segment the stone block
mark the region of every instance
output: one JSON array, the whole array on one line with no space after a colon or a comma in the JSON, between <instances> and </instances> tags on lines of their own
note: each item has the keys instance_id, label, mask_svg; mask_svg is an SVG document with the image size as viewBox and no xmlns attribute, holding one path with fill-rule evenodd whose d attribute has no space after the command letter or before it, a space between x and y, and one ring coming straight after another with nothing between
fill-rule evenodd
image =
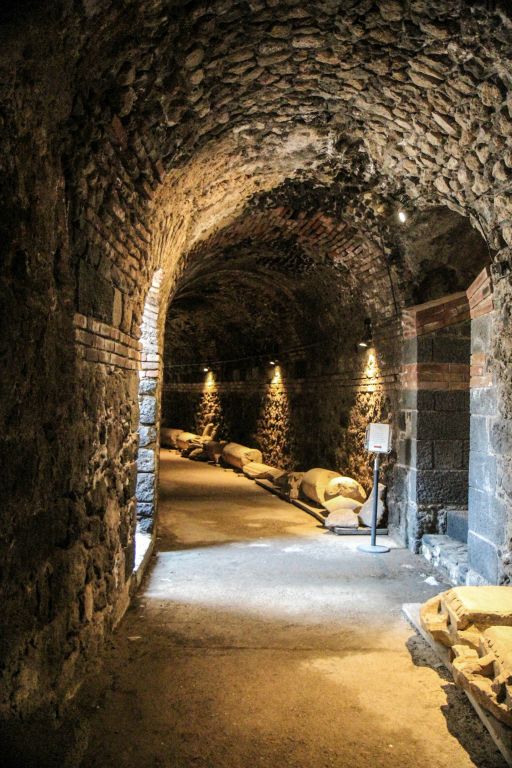
<instances>
[{"instance_id":1,"label":"stone block","mask_svg":"<svg viewBox=\"0 0 512 768\"><path fill-rule=\"evenodd\" d=\"M467 542L468 532L468 509L460 509L450 508L446 510L447 524L447 535L451 538L461 542Z\"/></svg>"},{"instance_id":2,"label":"stone block","mask_svg":"<svg viewBox=\"0 0 512 768\"><path fill-rule=\"evenodd\" d=\"M157 435L157 430L155 426L147 425L141 425L139 429L139 447L144 448L156 443Z\"/></svg>"},{"instance_id":3,"label":"stone block","mask_svg":"<svg viewBox=\"0 0 512 768\"><path fill-rule=\"evenodd\" d=\"M122 319L122 294L118 289L114 289L113 303L112 312L112 318L111 323L113 327L118 328L120 327Z\"/></svg>"},{"instance_id":4,"label":"stone block","mask_svg":"<svg viewBox=\"0 0 512 768\"><path fill-rule=\"evenodd\" d=\"M157 379L152 377L145 377L140 379L139 386L139 395L155 395L157 388Z\"/></svg>"},{"instance_id":5,"label":"stone block","mask_svg":"<svg viewBox=\"0 0 512 768\"><path fill-rule=\"evenodd\" d=\"M144 448L140 448L138 452L137 461L137 467L139 472L154 472L155 468L155 451L151 449Z\"/></svg>"},{"instance_id":6,"label":"stone block","mask_svg":"<svg viewBox=\"0 0 512 768\"><path fill-rule=\"evenodd\" d=\"M137 514L137 519L140 520L143 518L152 518L155 513L155 506L153 503L143 502L137 502L137 506L136 510Z\"/></svg>"},{"instance_id":7,"label":"stone block","mask_svg":"<svg viewBox=\"0 0 512 768\"><path fill-rule=\"evenodd\" d=\"M496 454L505 455L512 455L512 419L505 419L501 418L489 422L490 430L490 444L492 449Z\"/></svg>"},{"instance_id":8,"label":"stone block","mask_svg":"<svg viewBox=\"0 0 512 768\"><path fill-rule=\"evenodd\" d=\"M470 568L485 579L488 583L493 584L499 583L500 568L498 551L494 544L470 530L468 536L468 559Z\"/></svg>"},{"instance_id":9,"label":"stone block","mask_svg":"<svg viewBox=\"0 0 512 768\"><path fill-rule=\"evenodd\" d=\"M432 391L411 389L412 390L402 390L400 394L400 407L405 410L414 410L423 409L434 410L434 394Z\"/></svg>"},{"instance_id":10,"label":"stone block","mask_svg":"<svg viewBox=\"0 0 512 768\"><path fill-rule=\"evenodd\" d=\"M154 473L149 473L139 472L137 476L136 491L137 502L154 503L155 499L155 477Z\"/></svg>"},{"instance_id":11,"label":"stone block","mask_svg":"<svg viewBox=\"0 0 512 768\"><path fill-rule=\"evenodd\" d=\"M114 289L113 285L103 278L95 268L83 260L80 259L78 281L78 311L82 314L94 317L107 323L111 323L114 297Z\"/></svg>"},{"instance_id":12,"label":"stone block","mask_svg":"<svg viewBox=\"0 0 512 768\"><path fill-rule=\"evenodd\" d=\"M483 453L488 453L490 446L490 425L488 417L483 416L471 415L470 424L470 439L471 451Z\"/></svg>"},{"instance_id":13,"label":"stone block","mask_svg":"<svg viewBox=\"0 0 512 768\"><path fill-rule=\"evenodd\" d=\"M417 352L417 338L410 339L405 339L403 343L402 350L402 363L407 364L415 363L418 361Z\"/></svg>"},{"instance_id":14,"label":"stone block","mask_svg":"<svg viewBox=\"0 0 512 768\"><path fill-rule=\"evenodd\" d=\"M398 463L405 466L410 466L412 462L412 442L411 438L404 438L400 440L398 447Z\"/></svg>"},{"instance_id":15,"label":"stone block","mask_svg":"<svg viewBox=\"0 0 512 768\"><path fill-rule=\"evenodd\" d=\"M413 440L412 443L413 448L412 453L412 465L419 469L432 469L434 465L433 462L433 451L434 443L429 440Z\"/></svg>"},{"instance_id":16,"label":"stone block","mask_svg":"<svg viewBox=\"0 0 512 768\"><path fill-rule=\"evenodd\" d=\"M469 463L469 486L481 491L485 491L493 494L496 486L496 460L494 456L486 453L471 451Z\"/></svg>"},{"instance_id":17,"label":"stone block","mask_svg":"<svg viewBox=\"0 0 512 768\"><path fill-rule=\"evenodd\" d=\"M470 410L472 415L486 415L493 416L496 412L496 391L495 387L489 387L487 388L481 388L471 389L470 394Z\"/></svg>"},{"instance_id":18,"label":"stone block","mask_svg":"<svg viewBox=\"0 0 512 768\"><path fill-rule=\"evenodd\" d=\"M504 542L506 528L508 520L506 505L500 500L495 497L471 487L468 495L469 529L470 531L492 542L497 546Z\"/></svg>"},{"instance_id":19,"label":"stone block","mask_svg":"<svg viewBox=\"0 0 512 768\"><path fill-rule=\"evenodd\" d=\"M153 530L154 525L154 521L153 517L143 517L139 518L137 529L138 529L138 532L151 534Z\"/></svg>"},{"instance_id":20,"label":"stone block","mask_svg":"<svg viewBox=\"0 0 512 768\"><path fill-rule=\"evenodd\" d=\"M471 353L489 352L491 348L492 328L492 318L488 315L484 315L474 319L471 322Z\"/></svg>"},{"instance_id":21,"label":"stone block","mask_svg":"<svg viewBox=\"0 0 512 768\"><path fill-rule=\"evenodd\" d=\"M434 455L434 467L437 469L463 469L463 450L462 441L444 440L440 440L433 443Z\"/></svg>"},{"instance_id":22,"label":"stone block","mask_svg":"<svg viewBox=\"0 0 512 768\"><path fill-rule=\"evenodd\" d=\"M416 481L416 499L418 504L452 504L464 506L467 502L468 496L468 473L464 470L418 470Z\"/></svg>"},{"instance_id":23,"label":"stone block","mask_svg":"<svg viewBox=\"0 0 512 768\"><path fill-rule=\"evenodd\" d=\"M469 412L469 391L439 391L434 393L436 411L453 412L461 412L465 413Z\"/></svg>"},{"instance_id":24,"label":"stone block","mask_svg":"<svg viewBox=\"0 0 512 768\"><path fill-rule=\"evenodd\" d=\"M433 347L432 358L434 362L457 363L469 363L470 359L470 342L469 338L448 337L434 338Z\"/></svg>"},{"instance_id":25,"label":"stone block","mask_svg":"<svg viewBox=\"0 0 512 768\"><path fill-rule=\"evenodd\" d=\"M156 424L157 418L157 402L156 398L148 395L140 397L139 401L140 423L146 425L152 425Z\"/></svg>"},{"instance_id":26,"label":"stone block","mask_svg":"<svg viewBox=\"0 0 512 768\"><path fill-rule=\"evenodd\" d=\"M470 418L468 413L453 412L447 417L446 413L434 411L418 411L417 422L417 430L416 434L418 439L447 440L467 439L470 430Z\"/></svg>"},{"instance_id":27,"label":"stone block","mask_svg":"<svg viewBox=\"0 0 512 768\"><path fill-rule=\"evenodd\" d=\"M417 358L416 362L431 362L433 359L433 349L434 337L430 334L426 335L420 336L417 339Z\"/></svg>"}]
</instances>

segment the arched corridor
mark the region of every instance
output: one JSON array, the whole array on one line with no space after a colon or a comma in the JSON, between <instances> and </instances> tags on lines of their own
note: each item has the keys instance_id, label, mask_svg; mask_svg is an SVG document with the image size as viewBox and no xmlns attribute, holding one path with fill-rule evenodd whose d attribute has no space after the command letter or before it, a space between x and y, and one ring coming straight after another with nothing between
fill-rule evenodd
<instances>
[{"instance_id":1,"label":"arched corridor","mask_svg":"<svg viewBox=\"0 0 512 768\"><path fill-rule=\"evenodd\" d=\"M310 0L4 0L0 12L0 603L0 719L22 765L30 744L39 744L39 768L44 768L45 740L60 729L95 666L132 620L123 620L161 543L181 533L170 502L158 509L161 429L174 427L200 433L209 424L217 429L217 441L237 441L261 452L261 461L295 475L317 466L351 478L368 494L372 481L372 459L363 448L366 424L383 421L392 429L392 446L382 465L387 527L400 548L389 561L427 568L418 555L452 543L462 554L454 581L468 586L509 585L512 577L512 72L512 13L506 0ZM309 563L317 562L319 579L337 546L339 590L359 567L344 539L325 535L316 560L290 553L306 583ZM410 665L404 626L392 625L389 636L415 688L431 674ZM369 595L388 565L375 563L362 588ZM426 588L412 576L406 588L423 600ZM250 504L278 504L253 487ZM236 524L243 542L252 537L245 514ZM232 553L220 545L199 549L205 557ZM190 463L191 470L213 478L214 468ZM168 558L187 561L179 545ZM306 746L295 764L310 764ZM232 537L214 524L212 537ZM177 764L195 759L176 750ZM185 482L184 503L196 497ZM283 605L277 589L270 601Z\"/></svg>"}]
</instances>

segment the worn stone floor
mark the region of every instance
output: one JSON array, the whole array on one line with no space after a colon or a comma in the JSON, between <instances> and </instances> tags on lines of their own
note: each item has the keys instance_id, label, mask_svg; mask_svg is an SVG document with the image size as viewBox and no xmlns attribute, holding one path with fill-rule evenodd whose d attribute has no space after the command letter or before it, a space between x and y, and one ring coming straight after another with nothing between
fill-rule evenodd
<instances>
[{"instance_id":1,"label":"worn stone floor","mask_svg":"<svg viewBox=\"0 0 512 768\"><path fill-rule=\"evenodd\" d=\"M380 766L428 768L498 767L504 763L463 694L456 689L431 652L401 616L401 603L423 601L445 586L425 582L431 572L426 562L396 545L388 555L372 556L356 552L359 537L338 537L321 529L314 519L269 494L235 472L189 461L164 449L161 458L161 508L157 552L143 587L117 632L104 663L82 691L80 720L87 748L79 764L85 768L237 768L286 766L297 768Z\"/></svg>"}]
</instances>

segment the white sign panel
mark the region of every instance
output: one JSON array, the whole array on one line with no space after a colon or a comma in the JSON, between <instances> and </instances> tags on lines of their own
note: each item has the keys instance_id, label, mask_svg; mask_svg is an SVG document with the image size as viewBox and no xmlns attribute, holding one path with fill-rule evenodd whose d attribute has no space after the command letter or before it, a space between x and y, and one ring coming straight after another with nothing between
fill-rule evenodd
<instances>
[{"instance_id":1,"label":"white sign panel","mask_svg":"<svg viewBox=\"0 0 512 768\"><path fill-rule=\"evenodd\" d=\"M371 423L367 426L366 433L366 439L365 446L368 451L372 453L389 453L391 450L391 427L389 424Z\"/></svg>"}]
</instances>

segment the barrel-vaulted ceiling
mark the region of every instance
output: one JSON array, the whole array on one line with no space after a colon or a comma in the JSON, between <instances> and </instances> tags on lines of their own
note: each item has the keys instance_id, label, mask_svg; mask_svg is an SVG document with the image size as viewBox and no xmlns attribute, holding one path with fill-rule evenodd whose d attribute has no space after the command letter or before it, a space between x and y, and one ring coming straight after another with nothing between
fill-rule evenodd
<instances>
[{"instance_id":1,"label":"barrel-vaulted ceiling","mask_svg":"<svg viewBox=\"0 0 512 768\"><path fill-rule=\"evenodd\" d=\"M85 0L74 4L66 1L38 5L32 26L16 49L16 78L23 81L44 46L49 64L39 70L31 98L45 100L45 113L55 107L57 119L48 142L54 151L64 151L74 257L89 264L133 302L134 327L140 322L141 302L155 268L165 266L167 291L171 291L186 268L186 258L252 211L271 207L297 210L297 188L337 225L341 222L383 253L382 284L373 286L378 295L389 293L389 270L419 286L422 265L411 250L407 253L395 224L396 211L403 206L410 217L433 206L446 205L485 232L492 250L512 240L512 216L508 197L512 171L512 122L507 94L511 85L512 17L504 2L461 2L457 0L218 0L183 2L167 0ZM364 283L366 265L364 258L349 265L351 280ZM28 136L29 123L15 125L20 142ZM17 28L18 16L5 11L7 27ZM10 128L15 117L6 114L4 127ZM411 300L406 291L398 300Z\"/></svg>"}]
</instances>

